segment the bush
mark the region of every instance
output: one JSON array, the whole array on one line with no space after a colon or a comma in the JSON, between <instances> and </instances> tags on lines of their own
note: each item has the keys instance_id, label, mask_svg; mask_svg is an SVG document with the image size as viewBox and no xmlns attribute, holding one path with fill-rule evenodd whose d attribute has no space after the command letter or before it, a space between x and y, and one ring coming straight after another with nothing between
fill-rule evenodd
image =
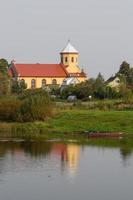
<instances>
[{"instance_id":1,"label":"bush","mask_svg":"<svg viewBox=\"0 0 133 200\"><path fill-rule=\"evenodd\" d=\"M45 97L49 98L49 96L46 90L40 89L26 89L28 90L24 90L23 93L19 94L18 98L21 100L23 100L32 96L36 95L47 96Z\"/></svg>"},{"instance_id":2,"label":"bush","mask_svg":"<svg viewBox=\"0 0 133 200\"><path fill-rule=\"evenodd\" d=\"M133 92L129 89L128 88L125 92L123 99L125 103L127 103L132 104L133 102Z\"/></svg>"},{"instance_id":3,"label":"bush","mask_svg":"<svg viewBox=\"0 0 133 200\"><path fill-rule=\"evenodd\" d=\"M26 122L31 121L40 120L44 121L47 118L51 116L52 116L53 111L53 107L49 97L47 93L46 92L42 94L37 92L33 93L33 95L31 95L31 90L28 94L28 91L23 97L23 98L12 96L0 98L0 120L5 121L11 121Z\"/></svg>"},{"instance_id":4,"label":"bush","mask_svg":"<svg viewBox=\"0 0 133 200\"><path fill-rule=\"evenodd\" d=\"M11 97L6 97L0 98L0 120L11 121L16 121L18 118L19 113L20 115L20 110L21 104L20 100L19 100L15 97L13 96L9 96Z\"/></svg>"},{"instance_id":5,"label":"bush","mask_svg":"<svg viewBox=\"0 0 133 200\"><path fill-rule=\"evenodd\" d=\"M24 121L31 121L40 120L44 121L47 118L51 116L52 116L52 110L53 112L52 105L52 104L49 98L47 97L49 96L43 95L34 95L29 97L24 100L23 101L22 103L20 113L21 111L21 120Z\"/></svg>"},{"instance_id":6,"label":"bush","mask_svg":"<svg viewBox=\"0 0 133 200\"><path fill-rule=\"evenodd\" d=\"M26 83L25 82L21 80L22 81L17 81L13 80L11 83L11 92L15 94L19 94L24 92L24 91L27 87Z\"/></svg>"}]
</instances>

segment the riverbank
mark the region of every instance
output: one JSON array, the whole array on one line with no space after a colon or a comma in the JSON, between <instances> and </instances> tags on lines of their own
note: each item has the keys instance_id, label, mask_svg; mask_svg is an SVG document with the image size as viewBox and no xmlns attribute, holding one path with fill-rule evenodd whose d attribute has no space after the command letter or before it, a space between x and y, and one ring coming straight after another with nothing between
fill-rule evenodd
<instances>
[{"instance_id":1,"label":"riverbank","mask_svg":"<svg viewBox=\"0 0 133 200\"><path fill-rule=\"evenodd\" d=\"M68 110L58 111L54 117L44 122L22 123L13 123L1 122L0 125L0 138L24 138L29 139L33 138L37 139L38 138L43 139L56 138L60 138L60 139L69 137L73 138L82 137L86 136L86 132L121 132L126 135L132 135L133 133L133 112L131 111L101 111L93 110L89 111L89 110L74 109L72 110Z\"/></svg>"}]
</instances>

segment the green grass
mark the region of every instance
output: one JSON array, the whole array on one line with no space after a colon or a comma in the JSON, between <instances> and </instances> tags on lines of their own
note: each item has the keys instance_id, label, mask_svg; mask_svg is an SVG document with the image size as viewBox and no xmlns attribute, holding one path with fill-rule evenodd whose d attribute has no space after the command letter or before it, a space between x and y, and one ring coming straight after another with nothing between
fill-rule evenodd
<instances>
[{"instance_id":1,"label":"green grass","mask_svg":"<svg viewBox=\"0 0 133 200\"><path fill-rule=\"evenodd\" d=\"M54 119L52 119L49 123L53 129L54 130L64 132L72 132L89 131L96 132L94 131L104 132L108 131L111 132L116 131L114 132L133 133L133 112L131 111L98 111L78 110L66 110L68 111L63 111L58 114L57 115Z\"/></svg>"},{"instance_id":2,"label":"green grass","mask_svg":"<svg viewBox=\"0 0 133 200\"><path fill-rule=\"evenodd\" d=\"M78 138L82 138L85 134L80 134L85 132L86 131L91 132L122 132L126 135L127 134L133 134L133 112L131 111L111 111L83 110L76 109L74 110L66 110L60 111L51 119L45 122L22 123L0 123L0 137L11 138L19 138L34 139L41 138L45 139L52 138L66 138L70 137L74 139L77 134Z\"/></svg>"}]
</instances>

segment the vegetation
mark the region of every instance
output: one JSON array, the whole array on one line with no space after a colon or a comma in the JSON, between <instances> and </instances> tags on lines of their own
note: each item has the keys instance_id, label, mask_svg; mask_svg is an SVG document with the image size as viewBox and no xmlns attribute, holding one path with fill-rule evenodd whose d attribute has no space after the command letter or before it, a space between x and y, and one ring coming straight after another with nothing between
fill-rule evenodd
<instances>
[{"instance_id":1,"label":"vegetation","mask_svg":"<svg viewBox=\"0 0 133 200\"><path fill-rule=\"evenodd\" d=\"M86 81L75 85L70 85L64 89L61 93L61 97L64 99L65 99L70 95L74 95L79 99L84 100L82 101L89 100L89 96L92 96L93 99L118 99L123 98L133 100L133 95L132 86L130 89L129 85L127 86L124 76L121 75L120 78L121 82L119 86L119 88L112 88L108 86L103 77L100 73L99 73L96 79L91 78Z\"/></svg>"},{"instance_id":2,"label":"vegetation","mask_svg":"<svg viewBox=\"0 0 133 200\"><path fill-rule=\"evenodd\" d=\"M6 95L10 94L10 79L8 73L8 63L5 59L1 58L3 59L0 59L0 96Z\"/></svg>"},{"instance_id":3,"label":"vegetation","mask_svg":"<svg viewBox=\"0 0 133 200\"><path fill-rule=\"evenodd\" d=\"M43 121L52 116L53 110L52 102L51 101L48 94L46 92L44 93L34 90L29 92L29 94L27 90L23 95L17 96L5 96L0 98L0 120L3 121L10 121L23 122L39 120ZM32 96L31 94L32 92Z\"/></svg>"},{"instance_id":4,"label":"vegetation","mask_svg":"<svg viewBox=\"0 0 133 200\"><path fill-rule=\"evenodd\" d=\"M14 80L12 82L11 92L14 94L20 94L24 92L27 87L27 86L24 81L20 81Z\"/></svg>"},{"instance_id":5,"label":"vegetation","mask_svg":"<svg viewBox=\"0 0 133 200\"><path fill-rule=\"evenodd\" d=\"M119 76L123 81L123 83L124 81L126 85L130 87L133 87L133 68L129 66L131 65L125 61L120 65L120 68L118 72L117 71L117 76Z\"/></svg>"},{"instance_id":6,"label":"vegetation","mask_svg":"<svg viewBox=\"0 0 133 200\"><path fill-rule=\"evenodd\" d=\"M38 94L40 95L35 95L29 96L29 97L24 99L22 102L22 104L20 110L20 115L21 113L20 119L23 121L37 121L35 120L43 121L52 115L52 105L49 97L47 96L49 95L42 95Z\"/></svg>"},{"instance_id":7,"label":"vegetation","mask_svg":"<svg viewBox=\"0 0 133 200\"><path fill-rule=\"evenodd\" d=\"M133 131L133 112L131 111L97 111L91 110L93 111L82 110L74 109L76 110L71 110L61 111L54 116L53 118L49 118L47 121L43 122L39 122L17 123L0 123L0 137L12 138L31 139L40 139L59 138L61 139L73 137L74 140L78 135L78 138L87 137L89 132L121 132L125 134L125 136L127 135L131 135L132 137Z\"/></svg>"}]
</instances>

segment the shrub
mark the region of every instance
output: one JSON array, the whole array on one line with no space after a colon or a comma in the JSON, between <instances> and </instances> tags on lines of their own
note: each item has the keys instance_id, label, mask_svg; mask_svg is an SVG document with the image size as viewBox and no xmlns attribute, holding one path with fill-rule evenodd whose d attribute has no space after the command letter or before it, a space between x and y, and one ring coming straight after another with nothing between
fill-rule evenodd
<instances>
[{"instance_id":1,"label":"shrub","mask_svg":"<svg viewBox=\"0 0 133 200\"><path fill-rule=\"evenodd\" d=\"M123 99L125 103L127 103L132 104L133 102L133 92L129 89L128 88L125 92Z\"/></svg>"},{"instance_id":2,"label":"shrub","mask_svg":"<svg viewBox=\"0 0 133 200\"><path fill-rule=\"evenodd\" d=\"M31 96L23 100L21 107L21 117L22 121L31 121L40 120L44 121L47 118L51 116L52 116L52 110L53 112L52 105L52 104L48 96L46 95L35 95Z\"/></svg>"},{"instance_id":3,"label":"shrub","mask_svg":"<svg viewBox=\"0 0 133 200\"><path fill-rule=\"evenodd\" d=\"M33 95L31 95L31 90L29 93L29 91L22 97L24 98L17 98L16 96L12 96L0 98L0 120L5 121L9 121L28 122L38 120L42 120L42 121L51 116L52 116L53 107L49 97L47 93L46 92L44 93L43 94L37 91L38 92L33 92Z\"/></svg>"},{"instance_id":4,"label":"shrub","mask_svg":"<svg viewBox=\"0 0 133 200\"><path fill-rule=\"evenodd\" d=\"M13 80L11 83L11 92L15 94L15 93L18 94L25 92L24 91L27 87L26 83L23 81L22 80L20 81Z\"/></svg>"},{"instance_id":5,"label":"shrub","mask_svg":"<svg viewBox=\"0 0 133 200\"><path fill-rule=\"evenodd\" d=\"M20 100L23 100L32 96L37 95L41 95L42 96L43 95L47 97L48 99L49 97L49 96L46 90L44 90L40 88L41 89L29 89L22 91L24 92L20 94L19 97Z\"/></svg>"},{"instance_id":6,"label":"shrub","mask_svg":"<svg viewBox=\"0 0 133 200\"><path fill-rule=\"evenodd\" d=\"M18 116L20 112L21 103L20 100L19 100L15 97L13 96L9 96L11 97L6 97L0 98L0 120L11 121L16 121L18 118Z\"/></svg>"}]
</instances>

